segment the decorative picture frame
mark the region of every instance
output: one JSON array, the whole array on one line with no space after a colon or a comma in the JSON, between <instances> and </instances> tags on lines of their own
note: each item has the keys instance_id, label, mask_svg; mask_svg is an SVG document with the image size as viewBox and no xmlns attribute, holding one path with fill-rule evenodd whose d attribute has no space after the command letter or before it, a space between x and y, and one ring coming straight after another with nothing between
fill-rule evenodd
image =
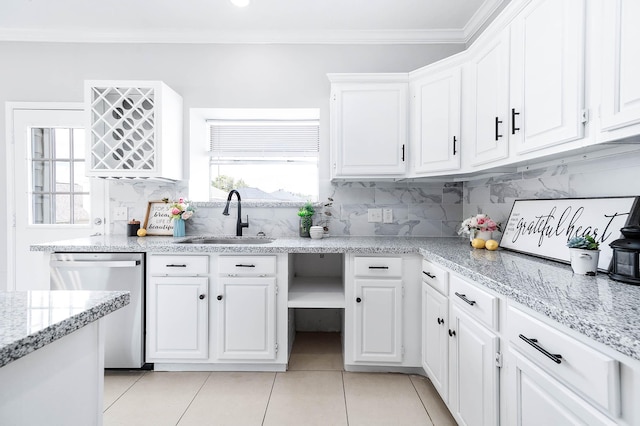
<instances>
[{"instance_id":1,"label":"decorative picture frame","mask_svg":"<svg viewBox=\"0 0 640 426\"><path fill-rule=\"evenodd\" d=\"M173 228L174 224L171 218L171 203L167 200L160 200L158 201L149 201L143 227L146 231L146 235L157 236L169 236L173 235Z\"/></svg>"},{"instance_id":2,"label":"decorative picture frame","mask_svg":"<svg viewBox=\"0 0 640 426\"><path fill-rule=\"evenodd\" d=\"M600 251L598 269L607 271L609 267L613 251L608 244L621 237L620 228L633 224L638 224L640 219L640 197L635 196L624 197L579 198L559 199L533 199L515 200L508 220L505 226L500 246L506 249L568 263L570 262L570 252L566 245L570 238L587 234L592 235L599 244Z\"/></svg>"}]
</instances>

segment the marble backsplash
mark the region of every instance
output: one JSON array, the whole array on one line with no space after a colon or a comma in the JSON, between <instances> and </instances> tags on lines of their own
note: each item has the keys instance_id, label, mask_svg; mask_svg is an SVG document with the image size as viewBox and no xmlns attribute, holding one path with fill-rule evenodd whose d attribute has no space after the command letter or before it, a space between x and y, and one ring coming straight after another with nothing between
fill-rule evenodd
<instances>
[{"instance_id":1,"label":"marble backsplash","mask_svg":"<svg viewBox=\"0 0 640 426\"><path fill-rule=\"evenodd\" d=\"M460 222L465 218L478 213L486 213L498 222L506 222L515 199L525 199L621 196L640 196L640 150L625 154L530 170L462 183L372 182L344 182L328 184L323 192L335 200L330 208L332 215L328 225L332 235L348 236L456 236ZM167 183L148 181L110 181L110 208L127 206L129 218L144 219L148 200L175 199L188 193L187 182ZM272 204L243 201L243 217L249 216L250 227L244 230L244 235L256 235L259 231L273 237L298 235L298 205L276 206ZM187 235L208 234L235 234L236 205L230 210L231 216L222 216L223 202L202 203L194 217L187 222ZM368 223L366 211L370 208L391 208L393 212L393 223ZM111 221L110 234L125 235L126 221ZM500 239L500 233L495 233L493 238ZM316 222L324 216L316 214Z\"/></svg>"},{"instance_id":2,"label":"marble backsplash","mask_svg":"<svg viewBox=\"0 0 640 426\"><path fill-rule=\"evenodd\" d=\"M575 198L586 197L629 196L640 196L640 151L634 151L620 155L531 170L484 179L475 180L464 183L463 194L463 218L480 213L485 213L498 222L506 223L515 199ZM495 233L494 238L499 239L501 234Z\"/></svg>"},{"instance_id":3,"label":"marble backsplash","mask_svg":"<svg viewBox=\"0 0 640 426\"><path fill-rule=\"evenodd\" d=\"M331 235L373 236L377 235L394 236L455 236L457 228L462 219L463 208L462 203L463 183L417 183L343 182L330 184L326 191L333 200L330 210L331 214L328 224ZM110 181L110 207L128 207L128 218L144 219L148 200L175 199L188 193L186 182L166 183L151 181ZM243 222L249 214L249 228L244 230L244 235L254 235L263 231L268 237L298 236L299 219L296 212L302 203L286 206L242 200ZM235 235L236 212L234 199L229 217L221 215L225 203L215 202L198 203L198 208L194 217L186 222L187 235L210 234ZM366 211L370 208L391 208L393 212L393 223L368 223ZM126 221L111 221L110 234L123 235L126 229ZM314 224L328 216L322 214L323 207L318 206ZM322 205L328 202L326 198L317 205Z\"/></svg>"}]
</instances>

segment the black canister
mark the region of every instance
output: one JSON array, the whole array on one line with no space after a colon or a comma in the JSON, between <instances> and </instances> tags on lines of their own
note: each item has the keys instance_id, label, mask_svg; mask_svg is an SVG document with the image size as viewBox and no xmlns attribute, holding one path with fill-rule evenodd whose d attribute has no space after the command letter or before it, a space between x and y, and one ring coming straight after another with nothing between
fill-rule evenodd
<instances>
[{"instance_id":1,"label":"black canister","mask_svg":"<svg viewBox=\"0 0 640 426\"><path fill-rule=\"evenodd\" d=\"M127 224L127 236L137 236L137 232L140 228L140 221L137 221L134 219Z\"/></svg>"},{"instance_id":2,"label":"black canister","mask_svg":"<svg viewBox=\"0 0 640 426\"><path fill-rule=\"evenodd\" d=\"M620 230L624 238L613 241L610 246L613 250L613 256L609 273L610 278L619 281L631 284L640 285L640 226L629 226L625 227Z\"/></svg>"}]
</instances>

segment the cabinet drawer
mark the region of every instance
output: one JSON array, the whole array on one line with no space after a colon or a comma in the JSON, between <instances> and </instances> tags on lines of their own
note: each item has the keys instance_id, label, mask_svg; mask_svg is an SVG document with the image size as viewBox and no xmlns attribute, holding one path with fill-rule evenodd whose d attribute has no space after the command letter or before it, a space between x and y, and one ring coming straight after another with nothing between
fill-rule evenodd
<instances>
[{"instance_id":1,"label":"cabinet drawer","mask_svg":"<svg viewBox=\"0 0 640 426\"><path fill-rule=\"evenodd\" d=\"M575 390L583 394L615 416L619 415L619 365L617 361L609 357L550 326L509 305L507 312L507 333L510 343L549 374L567 384Z\"/></svg>"},{"instance_id":2,"label":"cabinet drawer","mask_svg":"<svg viewBox=\"0 0 640 426\"><path fill-rule=\"evenodd\" d=\"M162 255L158 256L150 256L149 265L148 265L150 274L154 276L169 276L173 275L177 276L194 275L206 275L208 272L209 256L194 256L190 255L184 256L174 256L176 255L166 256Z\"/></svg>"},{"instance_id":3,"label":"cabinet drawer","mask_svg":"<svg viewBox=\"0 0 640 426\"><path fill-rule=\"evenodd\" d=\"M468 313L490 328L496 330L498 329L498 297L493 295L458 277L451 275L449 284L450 290L449 298L454 301L464 311Z\"/></svg>"},{"instance_id":4,"label":"cabinet drawer","mask_svg":"<svg viewBox=\"0 0 640 426\"><path fill-rule=\"evenodd\" d=\"M354 262L354 271L356 276L379 277L402 277L402 258L396 257L355 257Z\"/></svg>"},{"instance_id":5,"label":"cabinet drawer","mask_svg":"<svg viewBox=\"0 0 640 426\"><path fill-rule=\"evenodd\" d=\"M422 280L436 290L445 296L448 295L449 286L448 277L448 272L441 268L424 259L422 261Z\"/></svg>"},{"instance_id":6,"label":"cabinet drawer","mask_svg":"<svg viewBox=\"0 0 640 426\"><path fill-rule=\"evenodd\" d=\"M254 275L274 275L276 272L276 256L220 256L218 261L219 271L221 275L243 276Z\"/></svg>"}]
</instances>

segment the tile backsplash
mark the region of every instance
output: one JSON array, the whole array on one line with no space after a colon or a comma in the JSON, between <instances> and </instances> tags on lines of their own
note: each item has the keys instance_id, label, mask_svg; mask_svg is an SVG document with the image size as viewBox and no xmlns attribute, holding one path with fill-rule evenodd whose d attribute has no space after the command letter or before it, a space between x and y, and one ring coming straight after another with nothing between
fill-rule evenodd
<instances>
[{"instance_id":1,"label":"tile backsplash","mask_svg":"<svg viewBox=\"0 0 640 426\"><path fill-rule=\"evenodd\" d=\"M542 168L461 183L375 182L347 182L331 183L325 191L334 201L330 208L332 215L328 224L331 235L376 236L455 236L460 223L463 219L477 213L486 213L499 222L506 222L515 199L528 199L621 196L640 196L640 150L619 155ZM148 200L175 199L188 193L187 182L167 183L148 181L110 181L110 208L124 206L128 208L129 218L144 219ZM260 231L273 237L298 235L298 205L276 208L272 204L243 201L243 217L249 216L250 227L244 230L244 235L255 235ZM187 222L187 235L210 234L234 235L235 231L236 211L234 206L230 211L231 216L222 216L223 202L202 203L194 217ZM366 211L370 208L391 208L393 212L393 223L368 223ZM111 221L111 234L125 234L126 221ZM316 214L315 223L323 216Z\"/></svg>"},{"instance_id":2,"label":"tile backsplash","mask_svg":"<svg viewBox=\"0 0 640 426\"><path fill-rule=\"evenodd\" d=\"M348 182L331 184L328 193L333 202L330 208L331 214L328 224L332 235L372 236L376 235L399 236L453 236L462 216L463 183L412 183ZM173 184L150 181L110 181L110 208L123 206L128 208L129 217L143 221L148 200L174 199L187 194L187 184L182 182ZM244 235L255 235L260 232L277 237L298 235L299 220L297 213L299 205L278 206L268 203L259 203L243 200L243 222L249 214L249 228L244 230ZM235 231L236 212L234 198L230 216L222 216L224 202L199 203L197 212L187 223L187 235L210 234L234 235ZM368 208L391 208L393 213L393 223L368 223L367 212ZM111 234L125 234L126 221L112 221L110 229ZM328 216L322 215L322 207L318 207L314 223ZM318 204L324 204L326 198Z\"/></svg>"}]
</instances>

